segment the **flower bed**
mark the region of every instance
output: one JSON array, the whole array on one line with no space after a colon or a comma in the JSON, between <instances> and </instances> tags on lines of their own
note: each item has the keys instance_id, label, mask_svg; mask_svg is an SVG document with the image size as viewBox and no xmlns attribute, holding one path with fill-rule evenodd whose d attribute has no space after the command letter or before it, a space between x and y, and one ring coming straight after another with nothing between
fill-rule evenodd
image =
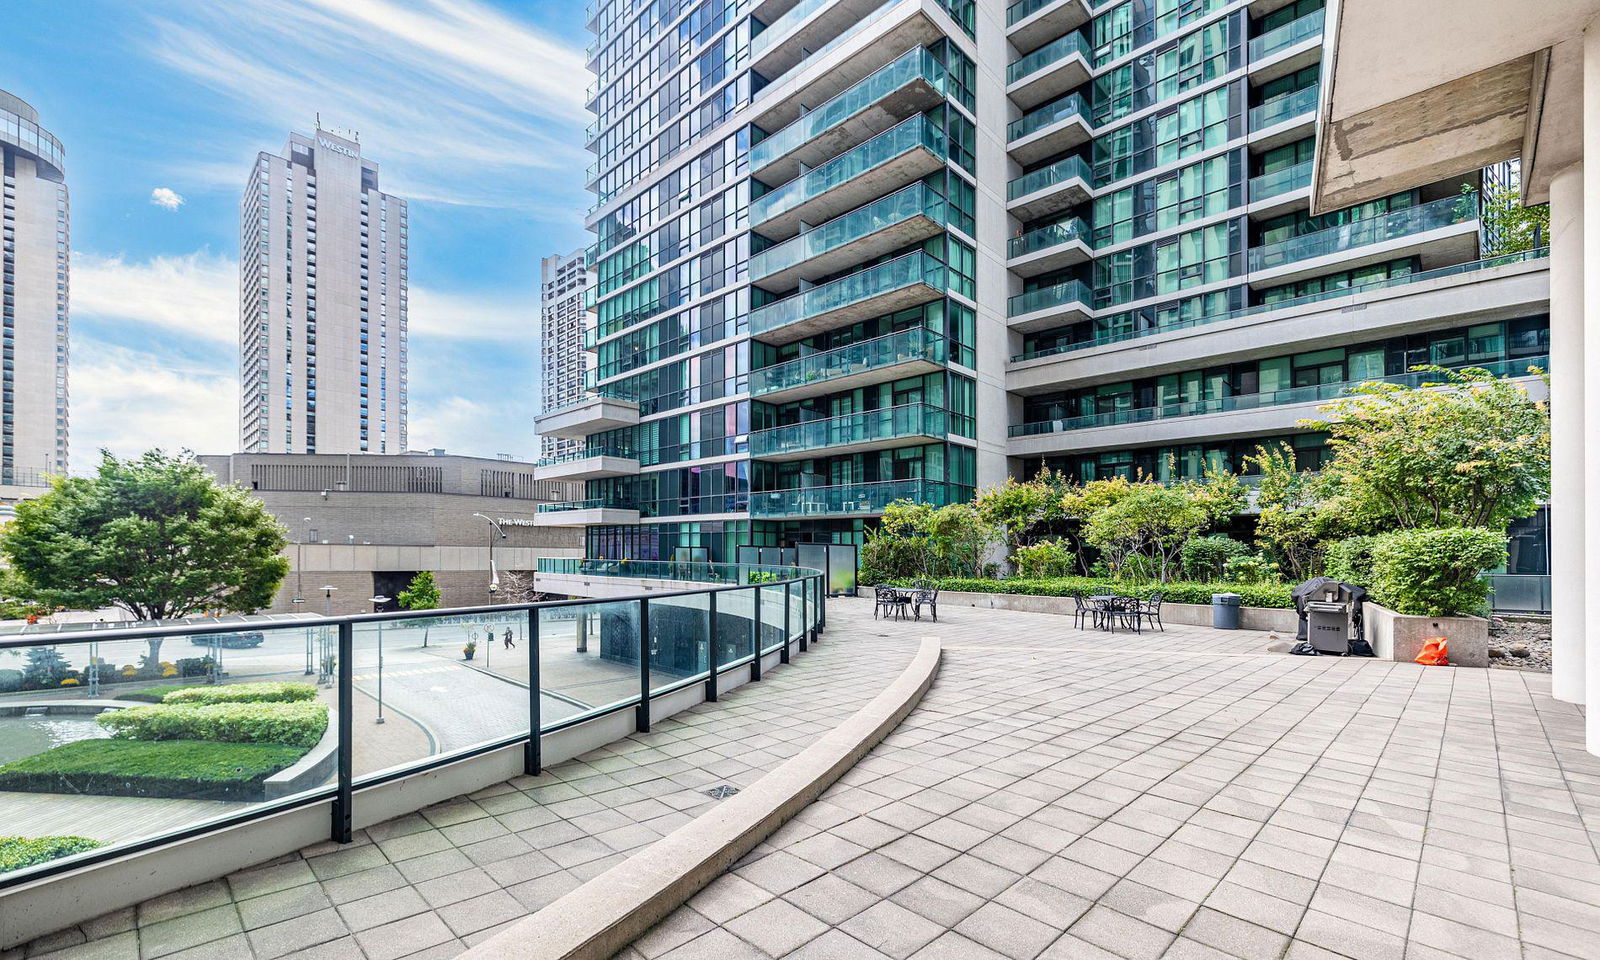
<instances>
[{"instance_id":1,"label":"flower bed","mask_svg":"<svg viewBox=\"0 0 1600 960\"><path fill-rule=\"evenodd\" d=\"M317 702L173 704L167 703L102 713L96 721L118 739L151 741L198 740L228 743L267 743L309 748L319 741L328 726L328 707Z\"/></svg>"},{"instance_id":2,"label":"flower bed","mask_svg":"<svg viewBox=\"0 0 1600 960\"><path fill-rule=\"evenodd\" d=\"M272 743L219 743L199 741L145 741L112 739L76 741L0 767L0 790L77 794L246 801L263 799L263 780L294 763L306 753L306 748Z\"/></svg>"},{"instance_id":3,"label":"flower bed","mask_svg":"<svg viewBox=\"0 0 1600 960\"><path fill-rule=\"evenodd\" d=\"M1168 603L1210 605L1212 594L1232 592L1242 596L1242 606L1266 608L1293 608L1289 584L1249 584L1174 582L1163 584L1152 582L1135 583L1093 578L1024 579L963 579L948 578L934 581L942 591L1065 597L1080 593L1085 595L1112 594L1147 599L1159 592ZM910 587L912 580L890 580L887 585Z\"/></svg>"},{"instance_id":4,"label":"flower bed","mask_svg":"<svg viewBox=\"0 0 1600 960\"><path fill-rule=\"evenodd\" d=\"M0 836L0 873L33 866L66 856L97 848L102 845L100 841L89 838L74 836L48 836L40 837Z\"/></svg>"}]
</instances>

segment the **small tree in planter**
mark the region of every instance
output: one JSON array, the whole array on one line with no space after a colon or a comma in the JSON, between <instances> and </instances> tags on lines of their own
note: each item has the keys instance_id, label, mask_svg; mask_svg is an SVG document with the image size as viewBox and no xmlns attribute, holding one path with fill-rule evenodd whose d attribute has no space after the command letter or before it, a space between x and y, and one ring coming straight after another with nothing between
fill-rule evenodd
<instances>
[{"instance_id":1,"label":"small tree in planter","mask_svg":"<svg viewBox=\"0 0 1600 960\"><path fill-rule=\"evenodd\" d=\"M441 601L441 593L436 583L434 575L431 571L422 571L415 574L408 587L400 592L396 598L402 608L414 611L437 609ZM428 647L429 624L425 621L423 648Z\"/></svg>"}]
</instances>

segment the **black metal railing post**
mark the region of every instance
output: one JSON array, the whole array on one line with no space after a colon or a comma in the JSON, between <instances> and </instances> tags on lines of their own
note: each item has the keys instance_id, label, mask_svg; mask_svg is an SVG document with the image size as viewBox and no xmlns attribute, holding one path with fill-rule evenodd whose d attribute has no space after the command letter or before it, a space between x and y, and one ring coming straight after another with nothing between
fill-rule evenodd
<instances>
[{"instance_id":1,"label":"black metal railing post","mask_svg":"<svg viewBox=\"0 0 1600 960\"><path fill-rule=\"evenodd\" d=\"M818 583L818 619L817 632L819 636L825 632L826 620L826 610L827 592L825 582L819 578Z\"/></svg>"},{"instance_id":2,"label":"black metal railing post","mask_svg":"<svg viewBox=\"0 0 1600 960\"><path fill-rule=\"evenodd\" d=\"M750 681L759 681L761 676L761 607L762 587L758 584L753 589L753 610L751 634L751 650L752 658L750 672Z\"/></svg>"},{"instance_id":3,"label":"black metal railing post","mask_svg":"<svg viewBox=\"0 0 1600 960\"><path fill-rule=\"evenodd\" d=\"M332 839L339 843L351 843L353 834L353 713L354 709L353 686L353 624L347 620L338 624L338 662L339 728L337 788L332 814Z\"/></svg>"},{"instance_id":4,"label":"black metal railing post","mask_svg":"<svg viewBox=\"0 0 1600 960\"><path fill-rule=\"evenodd\" d=\"M651 679L649 659L649 601L645 598L639 598L639 639L640 677L640 700L636 717L636 730L641 733L650 731L650 699Z\"/></svg>"},{"instance_id":5,"label":"black metal railing post","mask_svg":"<svg viewBox=\"0 0 1600 960\"><path fill-rule=\"evenodd\" d=\"M810 596L811 588L809 579L803 579L796 584L799 589L801 603L800 610L801 617L800 628L800 651L805 652L808 648L810 628Z\"/></svg>"},{"instance_id":6,"label":"black metal railing post","mask_svg":"<svg viewBox=\"0 0 1600 960\"><path fill-rule=\"evenodd\" d=\"M791 584L786 582L783 586L784 595L783 599L782 644L780 648L780 664L790 664L790 647L792 640L791 618L792 604L792 595Z\"/></svg>"},{"instance_id":7,"label":"black metal railing post","mask_svg":"<svg viewBox=\"0 0 1600 960\"><path fill-rule=\"evenodd\" d=\"M539 776L542 772L542 738L540 656L539 612L537 608L528 609L528 623L526 633L529 662L529 717L530 731L524 759L524 773L530 776Z\"/></svg>"},{"instance_id":8,"label":"black metal railing post","mask_svg":"<svg viewBox=\"0 0 1600 960\"><path fill-rule=\"evenodd\" d=\"M717 702L719 695L717 636L718 632L718 592L713 590L708 593L708 628L707 632L708 670L704 696L707 702Z\"/></svg>"}]
</instances>

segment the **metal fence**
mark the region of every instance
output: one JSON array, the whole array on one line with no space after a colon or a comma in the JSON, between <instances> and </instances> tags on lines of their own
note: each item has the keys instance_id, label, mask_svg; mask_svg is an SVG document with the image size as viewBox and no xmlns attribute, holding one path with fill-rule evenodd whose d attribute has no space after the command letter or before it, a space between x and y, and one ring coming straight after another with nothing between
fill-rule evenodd
<instances>
[{"instance_id":1,"label":"metal fence","mask_svg":"<svg viewBox=\"0 0 1600 960\"><path fill-rule=\"evenodd\" d=\"M0 638L0 833L32 837L88 837L94 848L0 874L0 889L332 798L331 838L348 843L360 791L522 743L525 773L542 771L542 735L631 712L635 731L650 729L652 700L701 683L705 700L717 700L720 675L747 665L751 681L760 679L763 657L786 662L794 645L804 650L825 624L826 575L803 567L689 563L671 565L670 577L705 585L624 598L580 599L433 611L90 630ZM632 569L628 576L664 577L669 570Z\"/></svg>"}]
</instances>

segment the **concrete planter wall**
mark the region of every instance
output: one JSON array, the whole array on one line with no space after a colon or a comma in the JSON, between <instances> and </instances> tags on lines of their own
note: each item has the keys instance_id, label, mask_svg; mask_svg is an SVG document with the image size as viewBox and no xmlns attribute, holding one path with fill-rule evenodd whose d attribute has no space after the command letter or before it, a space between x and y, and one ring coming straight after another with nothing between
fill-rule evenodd
<instances>
[{"instance_id":1,"label":"concrete planter wall","mask_svg":"<svg viewBox=\"0 0 1600 960\"><path fill-rule=\"evenodd\" d=\"M1433 617L1404 615L1372 602L1363 604L1366 638L1378 658L1404 662L1413 662L1427 638L1443 636L1448 640L1448 658L1453 665L1471 667L1488 667L1489 623L1485 618L1468 616L1448 617Z\"/></svg>"},{"instance_id":2,"label":"concrete planter wall","mask_svg":"<svg viewBox=\"0 0 1600 960\"><path fill-rule=\"evenodd\" d=\"M941 606L968 606L977 608L1071 616L1076 606L1071 597L1064 597L949 591L941 591L938 599ZM1298 627L1297 614L1291 609L1241 607L1240 624L1242 630L1287 633L1286 639L1292 639ZM1209 626L1213 623L1210 605L1170 603L1163 603L1162 617L1166 624Z\"/></svg>"}]
</instances>

